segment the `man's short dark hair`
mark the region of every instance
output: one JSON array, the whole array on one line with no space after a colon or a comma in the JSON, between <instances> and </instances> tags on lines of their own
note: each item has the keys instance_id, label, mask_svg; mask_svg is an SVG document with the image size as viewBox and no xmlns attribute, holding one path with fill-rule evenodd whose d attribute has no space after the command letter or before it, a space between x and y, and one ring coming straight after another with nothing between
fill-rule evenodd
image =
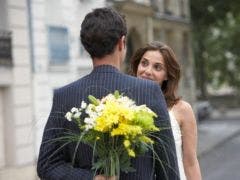
<instances>
[{"instance_id":1,"label":"man's short dark hair","mask_svg":"<svg viewBox=\"0 0 240 180\"><path fill-rule=\"evenodd\" d=\"M99 8L95 9L86 15L85 18L82 23L81 28L80 37L81 35L81 42L92 58L97 57L95 58L100 58L104 57L104 56L112 53L118 41L122 36L127 34L127 29L125 20L123 16L122 16L116 11L110 8Z\"/></svg>"}]
</instances>

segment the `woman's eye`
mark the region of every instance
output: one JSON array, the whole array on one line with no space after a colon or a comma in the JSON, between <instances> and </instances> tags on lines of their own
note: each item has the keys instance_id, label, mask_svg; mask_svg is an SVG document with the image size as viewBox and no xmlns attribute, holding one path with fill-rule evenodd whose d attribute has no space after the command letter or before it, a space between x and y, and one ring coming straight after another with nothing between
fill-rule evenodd
<instances>
[{"instance_id":1,"label":"woman's eye","mask_svg":"<svg viewBox=\"0 0 240 180\"><path fill-rule=\"evenodd\" d=\"M160 71L164 69L161 65L155 65L155 69L158 71Z\"/></svg>"},{"instance_id":2,"label":"woman's eye","mask_svg":"<svg viewBox=\"0 0 240 180\"><path fill-rule=\"evenodd\" d=\"M147 61L143 61L141 62L142 66L147 66L148 64L148 62Z\"/></svg>"}]
</instances>

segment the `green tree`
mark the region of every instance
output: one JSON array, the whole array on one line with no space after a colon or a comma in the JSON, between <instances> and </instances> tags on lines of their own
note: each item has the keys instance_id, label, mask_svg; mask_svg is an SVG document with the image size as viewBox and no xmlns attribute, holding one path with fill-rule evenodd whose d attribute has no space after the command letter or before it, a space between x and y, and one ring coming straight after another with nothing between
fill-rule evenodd
<instances>
[{"instance_id":1,"label":"green tree","mask_svg":"<svg viewBox=\"0 0 240 180\"><path fill-rule=\"evenodd\" d=\"M240 89L240 37L239 39L240 33L240 5L237 1L231 0L226 1L220 0L191 0L191 14L193 29L193 38L194 56L196 68L196 74L197 86L199 87L201 94L201 98L206 98L207 94L206 88L207 84L211 84L213 87L217 88L223 84L226 84L235 88L236 89Z\"/></svg>"}]
</instances>

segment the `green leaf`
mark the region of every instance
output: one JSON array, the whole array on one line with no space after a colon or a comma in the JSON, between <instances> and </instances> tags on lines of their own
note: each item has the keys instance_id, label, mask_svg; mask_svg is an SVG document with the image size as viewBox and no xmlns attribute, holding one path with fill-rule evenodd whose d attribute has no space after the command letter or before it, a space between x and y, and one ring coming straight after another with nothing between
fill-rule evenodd
<instances>
[{"instance_id":1,"label":"green leaf","mask_svg":"<svg viewBox=\"0 0 240 180\"><path fill-rule=\"evenodd\" d=\"M103 161L96 161L98 162L94 162L92 166L92 169L95 170L103 168L105 166L105 162Z\"/></svg>"},{"instance_id":2,"label":"green leaf","mask_svg":"<svg viewBox=\"0 0 240 180\"><path fill-rule=\"evenodd\" d=\"M94 96L90 95L89 94L88 98L90 102L91 103L97 106L98 104L99 106L99 103L98 98L97 100Z\"/></svg>"},{"instance_id":3,"label":"green leaf","mask_svg":"<svg viewBox=\"0 0 240 180\"><path fill-rule=\"evenodd\" d=\"M135 150L137 154L141 155L147 152L148 150L148 146L144 143L139 143L137 144L136 145Z\"/></svg>"},{"instance_id":4,"label":"green leaf","mask_svg":"<svg viewBox=\"0 0 240 180\"><path fill-rule=\"evenodd\" d=\"M119 91L117 90L115 90L114 95L116 99L118 99L120 95Z\"/></svg>"},{"instance_id":5,"label":"green leaf","mask_svg":"<svg viewBox=\"0 0 240 180\"><path fill-rule=\"evenodd\" d=\"M129 172L133 172L137 171L132 167L131 168L131 163L130 158L127 152L124 152L121 156L119 160L120 160L120 167L121 171L126 172L126 173Z\"/></svg>"}]
</instances>

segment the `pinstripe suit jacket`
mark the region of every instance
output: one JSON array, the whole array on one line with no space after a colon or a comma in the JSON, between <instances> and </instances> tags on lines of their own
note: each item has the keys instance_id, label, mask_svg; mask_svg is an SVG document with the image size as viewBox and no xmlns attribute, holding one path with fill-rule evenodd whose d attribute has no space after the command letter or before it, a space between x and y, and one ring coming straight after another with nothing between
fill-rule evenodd
<instances>
[{"instance_id":1,"label":"pinstripe suit jacket","mask_svg":"<svg viewBox=\"0 0 240 180\"><path fill-rule=\"evenodd\" d=\"M41 179L52 180L88 180L93 179L93 173L91 169L92 151L90 147L84 144L80 144L77 150L74 166L70 165L75 151L76 143L66 144L53 140L61 135L65 129L69 129L74 132L78 132L78 129L74 123L67 121L64 117L65 113L73 107L80 107L81 102L82 100L87 101L87 96L90 94L98 98L102 97L117 90L135 100L137 104L145 104L158 114L156 121L157 126L162 127L170 127L170 123L165 101L161 91L158 85L148 80L144 80L129 76L119 72L117 69L109 65L104 65L95 68L90 74L66 86L56 90L54 93L52 109L45 127L42 142L40 149L37 167L38 174ZM178 168L173 137L171 129L165 129L167 130L160 131L158 135L163 141L159 143L155 143L155 149L163 163L163 167L157 160L153 168L153 161L150 153L132 160L132 163L137 172L129 173L121 173L120 178L122 180L150 180L152 179L163 180L167 179L172 180L178 180Z\"/></svg>"}]
</instances>

